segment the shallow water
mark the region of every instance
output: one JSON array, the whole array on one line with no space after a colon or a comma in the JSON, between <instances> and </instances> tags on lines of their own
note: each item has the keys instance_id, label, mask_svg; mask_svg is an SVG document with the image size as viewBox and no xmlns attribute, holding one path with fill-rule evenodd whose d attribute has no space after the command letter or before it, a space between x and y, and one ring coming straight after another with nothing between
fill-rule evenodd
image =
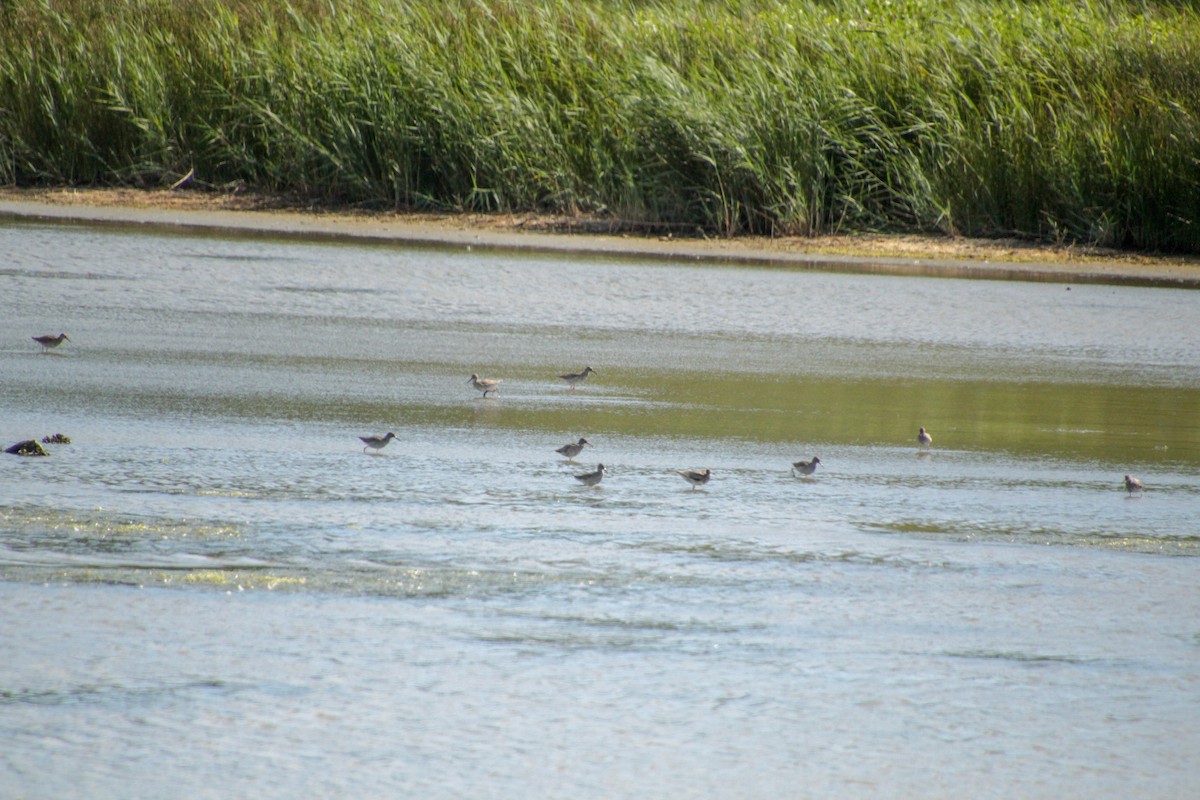
<instances>
[{"instance_id":1,"label":"shallow water","mask_svg":"<svg viewBox=\"0 0 1200 800\"><path fill-rule=\"evenodd\" d=\"M0 407L3 444L63 431L73 439L44 459L0 459L0 738L0 797L230 796L947 797L1191 796L1200 790L1200 588L1200 302L1183 290L942 280L211 236L0 221ZM484 400L466 384L471 372L504 379L498 397ZM357 436L395 431L398 438L378 454L364 453ZM46 356L28 337L64 330L72 340ZM599 372L574 392L555 377L588 364ZM823 464L813 478L792 478L790 462L818 454ZM573 464L553 449L584 435L594 444ZM715 475L693 491L673 471L707 466ZM596 489L571 477L604 462L610 473ZM1146 480L1144 496L1123 491L1126 471ZM929 452L915 446L921 424L936 437Z\"/></svg>"}]
</instances>

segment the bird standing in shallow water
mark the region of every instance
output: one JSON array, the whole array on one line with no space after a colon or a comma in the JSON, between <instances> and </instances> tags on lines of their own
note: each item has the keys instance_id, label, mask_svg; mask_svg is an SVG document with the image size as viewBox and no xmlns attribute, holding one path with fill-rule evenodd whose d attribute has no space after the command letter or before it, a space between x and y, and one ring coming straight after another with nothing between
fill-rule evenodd
<instances>
[{"instance_id":1,"label":"bird standing in shallow water","mask_svg":"<svg viewBox=\"0 0 1200 800\"><path fill-rule=\"evenodd\" d=\"M480 378L478 374L473 373L468 381L475 389L483 392L483 397L486 398L489 392L494 393L498 393L498 385L502 380L486 379Z\"/></svg>"},{"instance_id":2,"label":"bird standing in shallow water","mask_svg":"<svg viewBox=\"0 0 1200 800\"><path fill-rule=\"evenodd\" d=\"M57 337L48 335L32 337L32 340L36 342L42 346L42 352L46 353L62 344L63 341L70 341L69 337L64 333L60 333Z\"/></svg>"},{"instance_id":3,"label":"bird standing in shallow water","mask_svg":"<svg viewBox=\"0 0 1200 800\"><path fill-rule=\"evenodd\" d=\"M1124 477L1124 484L1130 497L1135 491L1140 492L1144 491L1144 485L1142 481L1137 478L1127 474Z\"/></svg>"},{"instance_id":4,"label":"bird standing in shallow water","mask_svg":"<svg viewBox=\"0 0 1200 800\"><path fill-rule=\"evenodd\" d=\"M920 427L919 431L917 435L917 440L920 447L926 447L930 446L933 440L931 435L926 430L924 427Z\"/></svg>"},{"instance_id":5,"label":"bird standing in shallow water","mask_svg":"<svg viewBox=\"0 0 1200 800\"><path fill-rule=\"evenodd\" d=\"M581 453L585 446L591 443L585 438L581 438L575 443L570 443L557 449L556 452L566 457L570 460Z\"/></svg>"},{"instance_id":6,"label":"bird standing in shallow water","mask_svg":"<svg viewBox=\"0 0 1200 800\"><path fill-rule=\"evenodd\" d=\"M359 437L365 444L363 450L364 454L368 448L372 449L377 452L386 446L396 435L392 432L388 432L385 436L381 437L371 436Z\"/></svg>"},{"instance_id":7,"label":"bird standing in shallow water","mask_svg":"<svg viewBox=\"0 0 1200 800\"><path fill-rule=\"evenodd\" d=\"M575 479L579 481L586 486L595 486L601 482L606 472L606 468L601 462L598 466L596 471L583 474L575 475Z\"/></svg>"},{"instance_id":8,"label":"bird standing in shallow water","mask_svg":"<svg viewBox=\"0 0 1200 800\"><path fill-rule=\"evenodd\" d=\"M706 484L711 479L711 469L707 468L701 471L697 470L677 470L676 472L692 485L693 490L698 486Z\"/></svg>"},{"instance_id":9,"label":"bird standing in shallow water","mask_svg":"<svg viewBox=\"0 0 1200 800\"><path fill-rule=\"evenodd\" d=\"M563 374L558 376L569 384L573 391L578 384L586 380L590 374L595 374L595 371L590 366L586 366L580 373L573 373Z\"/></svg>"},{"instance_id":10,"label":"bird standing in shallow water","mask_svg":"<svg viewBox=\"0 0 1200 800\"><path fill-rule=\"evenodd\" d=\"M812 475L815 471L818 465L821 463L819 457L813 457L811 460L794 462L791 470L794 477L798 473L805 476Z\"/></svg>"}]
</instances>

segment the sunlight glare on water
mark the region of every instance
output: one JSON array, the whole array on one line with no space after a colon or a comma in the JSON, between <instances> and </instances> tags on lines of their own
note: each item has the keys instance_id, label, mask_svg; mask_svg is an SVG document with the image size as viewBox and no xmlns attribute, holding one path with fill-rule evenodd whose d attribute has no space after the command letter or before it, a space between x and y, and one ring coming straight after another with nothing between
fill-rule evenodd
<instances>
[{"instance_id":1,"label":"sunlight glare on water","mask_svg":"<svg viewBox=\"0 0 1200 800\"><path fill-rule=\"evenodd\" d=\"M1192 796L1199 788L1200 593L1194 577L1200 526L1200 304L1185 290L929 279L212 235L1 221L0 404L4 444L65 432L49 457L0 460L0 636L7 646L0 672L0 797L230 796L941 797ZM29 337L62 330L71 340L47 356ZM486 400L466 383L472 372L504 381ZM712 468L711 483L693 490L675 470ZM588 365L597 372L574 391L556 376ZM397 438L374 454L357 437L389 431ZM572 462L554 450L584 435L591 444ZM574 479L601 462L609 471L597 488ZM812 477L790 475L791 462L820 456ZM1125 472L1145 479L1146 492L1126 493ZM917 447L918 426L934 433L933 447Z\"/></svg>"}]
</instances>

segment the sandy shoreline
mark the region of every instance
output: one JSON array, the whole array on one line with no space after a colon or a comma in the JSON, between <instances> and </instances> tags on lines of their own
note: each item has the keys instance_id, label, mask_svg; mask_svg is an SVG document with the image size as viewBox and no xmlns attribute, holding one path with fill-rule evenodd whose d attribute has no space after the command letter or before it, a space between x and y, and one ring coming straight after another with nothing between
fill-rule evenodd
<instances>
[{"instance_id":1,"label":"sandy shoreline","mask_svg":"<svg viewBox=\"0 0 1200 800\"><path fill-rule=\"evenodd\" d=\"M415 244L756 264L839 271L1076 283L1102 283L1200 288L1200 258L1151 256L1092 248L1043 246L1015 240L989 240L928 236L876 235L716 239L607 232L604 221L527 215L413 214L299 208L277 198L167 190L0 189L0 218L86 222L99 224L153 226L321 238L405 242Z\"/></svg>"}]
</instances>

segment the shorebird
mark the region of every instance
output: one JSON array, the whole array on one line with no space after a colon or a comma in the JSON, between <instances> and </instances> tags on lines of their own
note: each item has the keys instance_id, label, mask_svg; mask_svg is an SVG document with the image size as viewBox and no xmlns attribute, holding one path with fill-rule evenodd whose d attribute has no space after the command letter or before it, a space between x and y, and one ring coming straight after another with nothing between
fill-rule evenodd
<instances>
[{"instance_id":1,"label":"shorebird","mask_svg":"<svg viewBox=\"0 0 1200 800\"><path fill-rule=\"evenodd\" d=\"M579 481L586 486L595 486L601 482L606 471L606 467L601 463L598 466L596 471L573 476Z\"/></svg>"},{"instance_id":2,"label":"shorebird","mask_svg":"<svg viewBox=\"0 0 1200 800\"><path fill-rule=\"evenodd\" d=\"M581 372L575 373L562 374L559 377L570 385L571 389L574 390L578 384L586 380L589 375L596 373L590 366L586 366Z\"/></svg>"},{"instance_id":3,"label":"shorebird","mask_svg":"<svg viewBox=\"0 0 1200 800\"><path fill-rule=\"evenodd\" d=\"M693 490L698 486L706 484L711 479L711 469L707 468L701 471L695 470L677 470L676 472L685 480L692 485Z\"/></svg>"},{"instance_id":4,"label":"shorebird","mask_svg":"<svg viewBox=\"0 0 1200 800\"><path fill-rule=\"evenodd\" d=\"M585 438L581 438L575 443L570 443L559 448L555 452L560 454L571 460L582 452L585 446L591 443Z\"/></svg>"},{"instance_id":5,"label":"shorebird","mask_svg":"<svg viewBox=\"0 0 1200 800\"><path fill-rule=\"evenodd\" d=\"M60 333L57 337L48 335L42 336L30 337L43 347L42 353L48 352L52 349L57 348L65 340L70 341L69 337L64 333Z\"/></svg>"},{"instance_id":6,"label":"shorebird","mask_svg":"<svg viewBox=\"0 0 1200 800\"><path fill-rule=\"evenodd\" d=\"M489 393L498 393L498 385L502 380L484 379L473 373L468 381L475 389L482 392L485 399Z\"/></svg>"},{"instance_id":7,"label":"shorebird","mask_svg":"<svg viewBox=\"0 0 1200 800\"><path fill-rule=\"evenodd\" d=\"M377 452L385 447L396 435L392 432L388 432L385 436L381 437L372 436L358 437L366 444L363 450L364 454L368 448Z\"/></svg>"},{"instance_id":8,"label":"shorebird","mask_svg":"<svg viewBox=\"0 0 1200 800\"><path fill-rule=\"evenodd\" d=\"M920 427L917 437L917 441L920 447L926 447L930 446L933 440L931 435L926 430L924 427Z\"/></svg>"},{"instance_id":9,"label":"shorebird","mask_svg":"<svg viewBox=\"0 0 1200 800\"><path fill-rule=\"evenodd\" d=\"M818 465L821 463L819 457L813 457L811 460L794 462L791 471L794 477L798 473L805 475L812 475L815 471Z\"/></svg>"},{"instance_id":10,"label":"shorebird","mask_svg":"<svg viewBox=\"0 0 1200 800\"><path fill-rule=\"evenodd\" d=\"M1142 481L1137 478L1127 474L1124 477L1124 481L1125 487L1130 496L1131 496L1134 491L1140 492L1144 491L1144 486Z\"/></svg>"}]
</instances>

